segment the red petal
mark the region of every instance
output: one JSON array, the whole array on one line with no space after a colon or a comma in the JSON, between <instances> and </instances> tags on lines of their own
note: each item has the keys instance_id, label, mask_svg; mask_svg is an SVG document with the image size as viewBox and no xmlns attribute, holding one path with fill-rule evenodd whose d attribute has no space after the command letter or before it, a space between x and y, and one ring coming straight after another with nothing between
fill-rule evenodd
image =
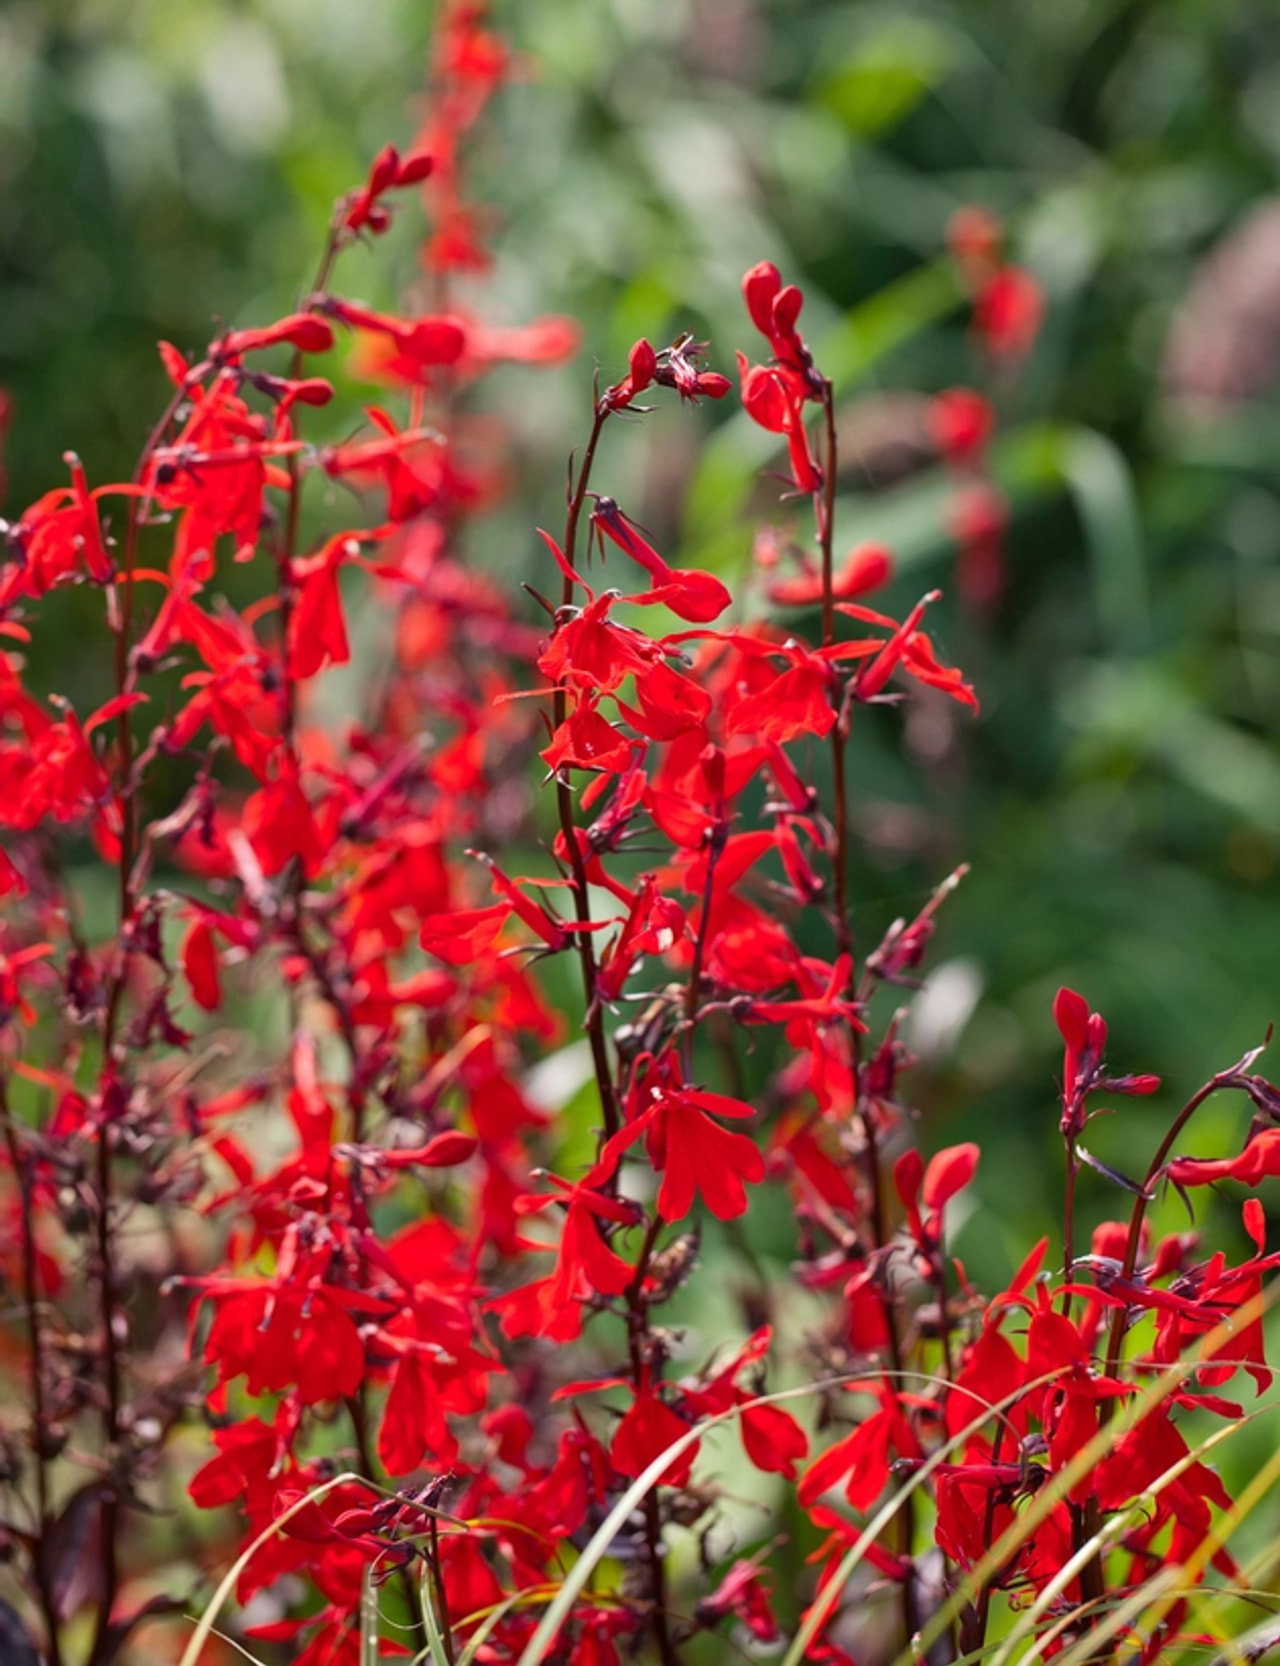
<instances>
[{"instance_id":1,"label":"red petal","mask_svg":"<svg viewBox=\"0 0 1280 1666\"><path fill-rule=\"evenodd\" d=\"M1083 1050L1087 1042L1090 1011L1087 1001L1075 991L1065 987L1059 989L1053 1003L1055 1022L1066 1045L1078 1052Z\"/></svg>"},{"instance_id":2,"label":"red petal","mask_svg":"<svg viewBox=\"0 0 1280 1666\"><path fill-rule=\"evenodd\" d=\"M940 1209L971 1181L978 1165L980 1150L975 1143L966 1143L938 1152L928 1165L923 1184L923 1200L928 1208Z\"/></svg>"},{"instance_id":3,"label":"red petal","mask_svg":"<svg viewBox=\"0 0 1280 1666\"><path fill-rule=\"evenodd\" d=\"M221 1003L218 958L212 932L204 918L197 918L187 932L181 950L181 959L193 998L200 1007L207 1011L216 1011Z\"/></svg>"}]
</instances>

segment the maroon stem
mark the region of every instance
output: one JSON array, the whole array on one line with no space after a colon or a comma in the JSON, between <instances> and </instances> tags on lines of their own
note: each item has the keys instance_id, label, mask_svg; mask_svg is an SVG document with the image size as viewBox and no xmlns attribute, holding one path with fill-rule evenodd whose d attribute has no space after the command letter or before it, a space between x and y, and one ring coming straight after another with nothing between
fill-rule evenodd
<instances>
[{"instance_id":1,"label":"maroon stem","mask_svg":"<svg viewBox=\"0 0 1280 1666\"><path fill-rule=\"evenodd\" d=\"M1066 1145L1067 1166L1064 1195L1063 1234L1064 1250L1064 1281L1069 1284L1072 1279L1075 1258L1074 1247L1074 1230L1075 1198L1078 1169L1075 1137L1068 1135ZM1063 1292L1062 1315L1069 1319L1071 1315L1072 1299L1069 1292Z\"/></svg>"},{"instance_id":2,"label":"maroon stem","mask_svg":"<svg viewBox=\"0 0 1280 1666\"><path fill-rule=\"evenodd\" d=\"M1175 1140L1197 1109L1215 1092L1226 1084L1222 1075L1216 1075L1188 1100L1172 1123L1151 1162L1144 1180L1141 1194L1135 1198L1131 1213L1128 1236L1120 1276L1123 1281L1131 1279L1136 1269L1146 1211L1152 1193L1159 1180ZM1127 1310L1121 1306L1115 1310L1110 1329L1104 1372L1107 1377L1114 1377L1120 1363L1127 1321ZM1104 1423L1109 1420L1113 1403L1105 1398L1101 1403L1101 1418Z\"/></svg>"},{"instance_id":3,"label":"maroon stem","mask_svg":"<svg viewBox=\"0 0 1280 1666\"><path fill-rule=\"evenodd\" d=\"M368 1414L364 1396L365 1384L361 1383L355 1394L346 1401L351 1420L361 1472L368 1481L376 1484L376 1469L369 1441ZM407 1604L409 1620L419 1657L425 1659L429 1651L429 1641L419 1609L419 1597L410 1567L406 1565L400 1570L402 1590ZM452 1662L452 1642L443 1604L443 1588L441 1584L438 1588L441 1601L442 1628ZM435 1541L435 1523L432 1519L433 1548ZM433 1563L432 1571L434 1577L436 1569Z\"/></svg>"},{"instance_id":4,"label":"maroon stem","mask_svg":"<svg viewBox=\"0 0 1280 1666\"><path fill-rule=\"evenodd\" d=\"M1225 1083L1220 1075L1216 1075L1186 1102L1167 1131L1147 1170L1141 1193L1134 1201L1120 1277L1129 1281L1136 1270L1147 1206L1177 1137L1200 1105ZM1105 1593L1104 1569L1101 1556L1095 1556L1082 1568L1080 1578L1081 1592L1092 1624ZM1106 1378L1114 1378L1120 1365L1127 1325L1127 1309L1119 1306L1112 1317L1103 1371ZM1084 1543L1096 1533L1100 1525L1100 1511L1095 1498L1085 1500L1077 1522L1073 1511L1073 1536L1078 1543ZM1113 1416L1114 1400L1104 1398L1099 1405L1099 1426L1105 1428Z\"/></svg>"},{"instance_id":5,"label":"maroon stem","mask_svg":"<svg viewBox=\"0 0 1280 1666\"><path fill-rule=\"evenodd\" d=\"M849 957L846 997L852 1002L857 996L855 949L848 894L849 832L845 750L849 732L846 699L841 695L831 730L834 807L834 927L838 953ZM835 642L835 608L833 551L835 494L838 465L838 447L832 383L824 380L822 390L825 466L821 489L814 497L814 512L822 566L822 645L829 649ZM866 1174L870 1193L872 1233L876 1250L886 1247L888 1233L880 1155L872 1107L863 1105L860 1079L861 1035L851 1018L848 1027L852 1095L862 1128ZM889 1291L881 1299L889 1341L890 1362L896 1383L902 1380L903 1358L895 1307ZM901 1583L902 1624L908 1641L918 1629L918 1613L911 1571ZM905 1497L899 1512L901 1555L909 1561L914 1539L914 1509L912 1496ZM945 1285L942 1306L945 1324Z\"/></svg>"},{"instance_id":6,"label":"maroon stem","mask_svg":"<svg viewBox=\"0 0 1280 1666\"><path fill-rule=\"evenodd\" d=\"M46 1446L43 1343L38 1282L38 1261L34 1230L34 1188L30 1165L25 1163L8 1099L7 1077L0 1075L0 1114L11 1166L21 1194L20 1219L22 1271L22 1303L30 1335L31 1448L34 1460L38 1527L30 1563L44 1622L50 1666L62 1666L58 1614L46 1562L46 1552L52 1517Z\"/></svg>"},{"instance_id":7,"label":"maroon stem","mask_svg":"<svg viewBox=\"0 0 1280 1666\"><path fill-rule=\"evenodd\" d=\"M713 810L714 818L707 854L707 864L701 900L700 925L694 948L694 954L686 996L684 1020L684 1068L686 1080L691 1080L693 1071L693 1043L698 1017L709 918L714 892L715 871L727 841L728 825L724 817L723 800L717 800Z\"/></svg>"},{"instance_id":8,"label":"maroon stem","mask_svg":"<svg viewBox=\"0 0 1280 1666\"><path fill-rule=\"evenodd\" d=\"M99 1666L108 1646L111 1618L119 1586L118 1552L119 1499L112 1470L118 1461L122 1388L116 1332L116 1278L111 1231L112 1164L107 1112L117 1087L115 1050L132 954L131 934L137 907L138 812L132 725L128 708L120 712L117 724L119 759L115 794L120 816L118 956L108 984L103 1030L103 1052L100 1091L102 1118L98 1131L94 1180L96 1215L95 1243L99 1288L99 1322L102 1331L104 1391L103 1428L109 1475L101 1510L101 1591L88 1666ZM132 495L128 501L123 558L118 576L119 610L115 623L115 692L120 698L132 690L136 672L131 662L137 545L143 499ZM132 485L141 486L152 458L192 385L209 368L204 363L190 370L149 433L132 475Z\"/></svg>"},{"instance_id":9,"label":"maroon stem","mask_svg":"<svg viewBox=\"0 0 1280 1666\"><path fill-rule=\"evenodd\" d=\"M290 482L283 542L278 565L278 601L280 621L282 673L284 697L284 743L290 758L296 763L294 733L296 722L296 687L289 673L288 656L289 633L293 609L293 583L292 566L297 549L302 483L297 453L290 452L286 464ZM342 217L338 212L331 223L325 246L309 294L318 295L324 291L343 243ZM304 366L304 354L296 348L291 361L290 376L295 381L301 377ZM296 432L298 407L295 403L290 409L290 420Z\"/></svg>"},{"instance_id":10,"label":"maroon stem","mask_svg":"<svg viewBox=\"0 0 1280 1666\"><path fill-rule=\"evenodd\" d=\"M586 1024L603 1116L605 1138L611 1137L621 1127L621 1117L610 1064L602 1005L598 997L596 960L590 931L591 915L587 876L575 826L571 788L564 773L556 771L556 795L560 826L573 878L575 916L580 929L575 933L586 1002ZM607 407L597 405L590 436L567 512L563 552L568 568L573 567L578 529L599 439L609 413ZM556 687L553 698L553 725L558 730L567 717L567 692L563 685ZM562 588L562 606L573 605L573 581L566 573Z\"/></svg>"},{"instance_id":11,"label":"maroon stem","mask_svg":"<svg viewBox=\"0 0 1280 1666\"><path fill-rule=\"evenodd\" d=\"M646 1551L650 1572L653 1637L663 1666L680 1666L680 1657L669 1627L666 1575L661 1538L661 1512L656 1483L645 1496L644 1505ZM633 1278L625 1293L629 1357L636 1394L640 1393L646 1370L650 1368L648 1312L643 1293L649 1263L664 1222L656 1209L644 1239Z\"/></svg>"}]
</instances>

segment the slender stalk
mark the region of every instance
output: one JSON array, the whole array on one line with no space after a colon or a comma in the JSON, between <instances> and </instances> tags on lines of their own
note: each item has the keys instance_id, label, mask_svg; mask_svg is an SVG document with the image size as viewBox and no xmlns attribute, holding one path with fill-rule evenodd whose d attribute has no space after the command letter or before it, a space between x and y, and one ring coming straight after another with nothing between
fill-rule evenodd
<instances>
[{"instance_id":1,"label":"slender stalk","mask_svg":"<svg viewBox=\"0 0 1280 1666\"><path fill-rule=\"evenodd\" d=\"M1141 1194L1134 1199L1125 1252L1120 1277L1129 1280L1135 1272L1140 1249L1142 1229L1150 1196L1160 1177L1175 1141L1196 1110L1215 1092L1225 1085L1222 1075L1215 1075L1186 1102L1172 1123L1148 1167ZM1113 1377L1119 1366L1127 1323L1127 1310L1121 1306L1115 1310L1110 1329L1104 1371L1106 1377ZM1103 1422L1111 1416L1112 1403L1104 1398L1100 1408Z\"/></svg>"},{"instance_id":2,"label":"slender stalk","mask_svg":"<svg viewBox=\"0 0 1280 1666\"><path fill-rule=\"evenodd\" d=\"M684 1067L686 1079L691 1079L693 1071L693 1046L698 1017L709 918L714 891L715 871L727 841L728 825L724 817L723 800L717 800L713 813L715 819L707 852L707 864L701 900L700 925L694 947L694 955L686 994L684 1022Z\"/></svg>"},{"instance_id":3,"label":"slender stalk","mask_svg":"<svg viewBox=\"0 0 1280 1666\"><path fill-rule=\"evenodd\" d=\"M347 1407L351 1420L362 1478L377 1486L376 1469L369 1441L367 1409L364 1396L364 1383L355 1394L347 1399ZM419 1612L418 1592L408 1565L400 1569L401 1583L407 1605L416 1650L421 1652L421 1658L427 1658L428 1640L425 1626ZM445 1615L448 1611L441 1608L443 1635L449 1640L450 1632ZM436 1521L432 1518L433 1545ZM452 1659L451 1639L448 1645Z\"/></svg>"},{"instance_id":4,"label":"slender stalk","mask_svg":"<svg viewBox=\"0 0 1280 1666\"><path fill-rule=\"evenodd\" d=\"M296 764L295 738L297 691L288 669L288 642L293 609L293 586L292 565L297 552L302 484L298 454L291 452L286 461L289 483L284 535L278 561L278 604L280 619L284 713L284 743L290 759ZM335 214L309 294L317 295L325 290L342 245L342 219ZM295 381L301 377L304 365L302 349L294 349L289 376ZM296 428L298 408L294 404L289 413L291 424Z\"/></svg>"},{"instance_id":5,"label":"slender stalk","mask_svg":"<svg viewBox=\"0 0 1280 1666\"><path fill-rule=\"evenodd\" d=\"M348 1100L351 1112L353 1142L360 1145L364 1136L364 1121L367 1098L364 1077L364 1067L357 1029L349 1007L335 983L322 955L307 939L297 897L293 901L293 915L289 923L291 943L304 960L316 984L335 1017L349 1056L351 1076L348 1086Z\"/></svg>"},{"instance_id":6,"label":"slender stalk","mask_svg":"<svg viewBox=\"0 0 1280 1666\"><path fill-rule=\"evenodd\" d=\"M109 1471L118 1463L122 1390L117 1337L116 1275L112 1241L112 1166L109 1118L116 1094L128 1092L116 1074L116 1039L129 973L133 924L137 909L135 866L137 851L137 784L134 780L134 745L129 709L120 711L117 726L119 758L115 793L121 821L120 834L117 959L109 985L104 1019L100 1111L94 1174L99 1312L103 1355L103 1435ZM138 497L128 499L123 559L118 582L119 612L115 624L115 681L117 698L131 691L135 674L131 663L134 585L140 512ZM105 1653L119 1583L118 1540L119 1499L114 1479L109 1479L101 1505L101 1589L89 1666L96 1666ZM134 470L133 483L140 486L152 456L181 402L182 390L178 390L148 437Z\"/></svg>"},{"instance_id":7,"label":"slender stalk","mask_svg":"<svg viewBox=\"0 0 1280 1666\"><path fill-rule=\"evenodd\" d=\"M997 1575L984 1581L976 1600L972 1638L962 1634L962 1646L969 1652L977 1652L985 1646L991 1600ZM994 1527L997 1493L993 1487L988 1493L984 1515L983 1543L989 1545L993 1542ZM990 1461L994 1465L1000 1462L1002 1442L1005 1429L1005 1421L1002 1417L997 1423L993 1438Z\"/></svg>"},{"instance_id":8,"label":"slender stalk","mask_svg":"<svg viewBox=\"0 0 1280 1666\"><path fill-rule=\"evenodd\" d=\"M833 776L833 815L835 842L833 865L834 899L834 923L838 952L850 956L849 983L851 998L855 989L854 942L848 894L848 857L849 838L845 751L848 738L848 715L842 698L831 731L831 753ZM822 565L822 646L828 649L835 643L835 605L833 563L834 509L838 457L833 388L828 381L823 391L823 412L825 443L825 467L821 491L815 495L814 508ZM855 1065L860 1053L860 1038L850 1027Z\"/></svg>"},{"instance_id":9,"label":"slender stalk","mask_svg":"<svg viewBox=\"0 0 1280 1666\"><path fill-rule=\"evenodd\" d=\"M598 998L596 961L590 931L591 915L587 876L574 820L572 791L565 775L556 771L556 796L560 825L573 878L575 916L580 928L575 934L586 1003L586 1024L603 1117L605 1138L613 1136L622 1124L609 1058L602 1006ZM578 529L599 439L609 412L597 404L590 435L567 511L563 553L570 569L574 563ZM553 724L557 730L567 717L567 690L560 685L553 695ZM573 604L573 582L566 574L562 587L562 606Z\"/></svg>"},{"instance_id":10,"label":"slender stalk","mask_svg":"<svg viewBox=\"0 0 1280 1666\"><path fill-rule=\"evenodd\" d=\"M646 1492L644 1503L646 1553L650 1571L653 1637L663 1666L680 1666L680 1657L671 1634L668 1617L666 1574L661 1537L661 1516L657 1486ZM643 1287L649 1263L664 1221L656 1209L644 1239L633 1279L625 1293L629 1355L633 1379L638 1395L650 1364L647 1355L648 1333L648 1312L643 1297Z\"/></svg>"},{"instance_id":11,"label":"slender stalk","mask_svg":"<svg viewBox=\"0 0 1280 1666\"><path fill-rule=\"evenodd\" d=\"M838 953L848 956L847 997L857 1000L855 949L848 894L849 830L845 753L850 728L846 700L842 694L831 730L834 848L832 858L834 885L834 928ZM835 642L834 547L834 512L838 459L838 448L832 383L824 381L822 395L825 454L822 486L814 498L815 521L821 555L823 648L830 648ZM852 1098L862 1131L864 1163L870 1196L872 1233L876 1249L886 1246L888 1235L882 1170L873 1110L863 1103L860 1074L861 1035L852 1020L847 1027ZM902 1373L903 1359L895 1308L890 1292L880 1298L889 1340L890 1363L897 1381ZM918 1628L918 1612L911 1573L901 1583L902 1623L908 1642ZM914 1507L909 1496L899 1510L901 1555L909 1561L914 1540ZM945 1281L942 1293L942 1313L945 1326Z\"/></svg>"},{"instance_id":12,"label":"slender stalk","mask_svg":"<svg viewBox=\"0 0 1280 1666\"><path fill-rule=\"evenodd\" d=\"M830 381L825 381L822 398L826 465L821 491L815 499L815 510L821 554L823 587L822 606L822 623L823 645L830 646L834 641L834 600L833 549L834 515L838 452L834 407L834 390Z\"/></svg>"},{"instance_id":13,"label":"slender stalk","mask_svg":"<svg viewBox=\"0 0 1280 1666\"><path fill-rule=\"evenodd\" d=\"M1078 1167L1074 1136L1068 1136L1066 1147L1067 1162L1064 1195L1063 1234L1064 1254L1064 1282L1071 1283L1075 1259L1075 1198ZM1062 1298L1062 1315L1070 1319L1073 1300L1069 1292L1064 1291Z\"/></svg>"},{"instance_id":14,"label":"slender stalk","mask_svg":"<svg viewBox=\"0 0 1280 1666\"><path fill-rule=\"evenodd\" d=\"M111 1233L112 1162L106 1112L116 1092L126 1093L125 1083L116 1076L116 1043L132 955L132 931L137 908L138 807L133 732L128 707L117 716L118 763L115 788L120 824L117 955L108 984L102 1033L101 1120L98 1132L94 1179L96 1218L95 1246L98 1277L99 1319L103 1340L103 1432L109 1466L118 1460L122 1388L117 1340L116 1276ZM137 672L132 662L135 574L143 498L134 494L128 498L123 555L116 582L118 610L112 621L115 637L114 667L117 698L132 692ZM101 1517L101 1590L88 1666L98 1666L108 1646L111 1617L119 1587L118 1540L119 1500L113 1480L103 1494ZM134 468L131 484L140 489L152 458L190 389L209 368L205 362L189 371L149 433Z\"/></svg>"},{"instance_id":15,"label":"slender stalk","mask_svg":"<svg viewBox=\"0 0 1280 1666\"><path fill-rule=\"evenodd\" d=\"M124 1083L116 1078L114 1056L132 955L131 936L137 908L138 798L134 772L134 744L130 713L126 707L117 719L118 761L116 796L120 818L118 959L108 986L103 1032L104 1083L101 1096L104 1114L114 1094L127 1092ZM118 1309L112 1235L112 1155L106 1114L99 1128L95 1163L96 1249L99 1291L99 1322L103 1335L104 1443L110 1466L118 1461L123 1395L116 1330ZM115 681L117 697L132 692L137 672L132 662L135 574L143 498L129 497L123 554L117 582L119 609L115 622ZM118 1529L120 1500L113 1482L103 1495L101 1522L101 1591L88 1666L99 1666L108 1645L111 1618L119 1588ZM189 372L149 433L133 471L132 485L141 487L151 461L189 391L209 367L204 362ZM323 287L338 249L337 234L332 228L314 287ZM295 457L291 456L290 537L296 536L298 494ZM288 561L282 562L282 591L288 591Z\"/></svg>"},{"instance_id":16,"label":"slender stalk","mask_svg":"<svg viewBox=\"0 0 1280 1666\"><path fill-rule=\"evenodd\" d=\"M27 1320L30 1342L31 1441L35 1474L37 1522L36 1547L30 1563L45 1627L49 1666L61 1666L62 1658L58 1616L45 1559L45 1550L52 1519L51 1501L45 1440L46 1408L44 1389L44 1360L32 1194L29 1163L25 1162L8 1099L7 1075L0 1073L0 1114L11 1166L22 1196L20 1210L22 1305Z\"/></svg>"},{"instance_id":17,"label":"slender stalk","mask_svg":"<svg viewBox=\"0 0 1280 1666\"><path fill-rule=\"evenodd\" d=\"M940 1333L943 1352L943 1374L948 1382L954 1380L954 1363L951 1342L951 1327L948 1306L948 1296L945 1265L940 1245L938 1252L933 1259L931 1270L932 1280L938 1301Z\"/></svg>"},{"instance_id":18,"label":"slender stalk","mask_svg":"<svg viewBox=\"0 0 1280 1666\"><path fill-rule=\"evenodd\" d=\"M433 1517L430 1522L429 1531L430 1548L428 1558L431 1577L439 1617L440 1631L443 1639L446 1656L451 1666L455 1659L455 1650L446 1585L439 1557L439 1536L437 1520Z\"/></svg>"},{"instance_id":19,"label":"slender stalk","mask_svg":"<svg viewBox=\"0 0 1280 1666\"><path fill-rule=\"evenodd\" d=\"M1150 1195L1159 1179L1175 1141L1196 1110L1225 1083L1220 1075L1216 1075L1186 1101L1168 1129L1147 1170L1141 1193L1134 1200L1120 1277L1126 1281L1134 1275L1140 1251L1142 1230ZM1081 1595L1090 1610L1090 1625L1096 1617L1097 1605L1106 1594L1102 1558L1095 1556L1082 1568L1080 1576ZM1117 1307L1111 1322L1103 1371L1105 1377L1114 1378L1120 1366L1128 1320L1126 1307ZM1088 1499L1077 1522L1073 1514L1073 1537L1078 1547L1096 1534L1100 1525L1100 1514L1095 1500ZM1114 1402L1104 1398L1099 1405L1099 1425L1104 1429L1113 1416Z\"/></svg>"}]
</instances>

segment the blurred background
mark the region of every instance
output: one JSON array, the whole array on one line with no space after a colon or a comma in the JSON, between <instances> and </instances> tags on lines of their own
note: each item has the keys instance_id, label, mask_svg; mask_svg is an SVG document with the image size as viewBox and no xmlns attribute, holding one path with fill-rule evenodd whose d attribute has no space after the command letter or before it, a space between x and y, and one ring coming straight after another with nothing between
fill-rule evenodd
<instances>
[{"instance_id":1,"label":"blurred background","mask_svg":"<svg viewBox=\"0 0 1280 1666\"><path fill-rule=\"evenodd\" d=\"M1261 1039L1278 1006L1280 763L1273 740L1280 706L1280 13L1264 0L892 0L521 0L492 10L528 61L472 147L472 192L493 204L497 261L475 294L486 315L511 324L551 309L583 320L585 351L563 371L504 372L485 394L515 428L516 492L478 538L475 556L515 576L534 571L533 524L557 515L566 454L588 422L592 355L615 375L633 338L693 329L727 370L738 345L759 356L737 289L744 268L767 256L806 289L805 331L841 395L840 543L884 538L899 560L889 611L940 584L936 642L978 687L981 719L925 703L859 717L852 776L863 849L855 894L864 947L964 858L973 871L944 911L931 980L913 1021L926 1146L979 1137L984 1167L958 1246L975 1278L993 1288L1056 1214L1061 1172L1051 998L1060 982L1078 987L1111 1021L1115 1067L1159 1071L1170 1090L1094 1126L1092 1144L1108 1163L1141 1170L1171 1110L1206 1076ZM309 280L333 198L360 180L381 143L412 139L432 19L424 0L9 0L0 10L0 384L7 398L6 515L64 480L63 450L78 450L94 483L125 476L165 393L154 343L200 347L214 322L263 322L290 308ZM768 444L731 408L667 413L612 439L598 475L677 561L746 574L754 519L788 520L767 481ZM982 386L999 412L990 470L1009 503L1002 584L983 607L956 595L947 475L926 435L925 396L961 382ZM1015 375L984 370L944 237L953 210L975 202L997 211L1048 303L1039 341ZM413 289L420 222L406 207L388 248L347 256L343 289L384 306ZM1242 1134L1248 1111L1227 1103L1202 1112L1190 1149L1215 1152ZM36 681L73 690L84 671L70 600L65 657L36 664ZM1090 1174L1082 1205L1092 1220L1116 1209L1116 1194Z\"/></svg>"}]
</instances>

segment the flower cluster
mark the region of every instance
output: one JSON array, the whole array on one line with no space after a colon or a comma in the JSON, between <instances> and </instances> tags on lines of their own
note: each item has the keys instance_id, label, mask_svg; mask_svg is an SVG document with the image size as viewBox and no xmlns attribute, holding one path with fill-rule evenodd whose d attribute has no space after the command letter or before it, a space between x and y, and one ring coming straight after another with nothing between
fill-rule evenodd
<instances>
[{"instance_id":1,"label":"flower cluster","mask_svg":"<svg viewBox=\"0 0 1280 1666\"><path fill-rule=\"evenodd\" d=\"M1231 1497L1184 1427L1192 1412L1239 1422L1232 1381L1270 1385L1262 1318L1270 1254L1257 1198L1243 1205L1251 1255L1200 1259L1192 1232L1152 1241L1146 1214L1157 1191L1280 1176L1280 1098L1247 1056L1187 1100L1140 1182L1104 1166L1080 1144L1096 1095L1157 1093L1157 1078L1110 1071L1105 1022L1070 990L1056 1001L1068 1191L1061 1272L1045 1237L991 1298L950 1254L947 1212L980 1169L971 1142L922 1156L913 1142L902 1011L957 873L876 942L855 939L851 898L851 741L905 699L979 703L925 627L934 591L896 617L861 601L891 576L887 551L836 543L837 395L801 331L802 293L763 262L742 283L759 362L739 354L740 400L786 452L786 493L812 510L813 550L761 585L674 562L607 488L605 435L653 402L727 401L735 389L692 336L633 345L624 374L596 391L560 525L540 533L548 588L536 617L468 557L467 526L498 485L491 430L470 418L469 389L495 363L563 358L576 341L566 320L497 327L451 305L450 276L484 265L480 216L462 194L464 139L511 65L476 0L455 0L442 14L429 115L407 157L388 147L336 208L315 282L295 314L160 356L171 390L129 480L92 486L81 463L9 527L1 583L0 1097L6 1370L25 1409L0 1435L6 1527L26 1607L0 1603L0 1640L21 1660L64 1666L73 1632L103 1666L183 1596L141 1529L179 1430L197 1433L190 1499L221 1522L247 1649L287 1645L299 1666L360 1666L372 1656L607 1666L642 1655L672 1666L702 1633L835 1666L983 1647L997 1606L1041 1652L1096 1659L1118 1632L1148 1662L1187 1630L1190 1589L1210 1566L1237 1577L1216 1525ZM33 696L22 656L50 594L73 584L100 590L112 669L92 710ZM385 229L410 188L426 200L433 312L380 313L339 287L342 250ZM953 232L994 355L1028 351L1039 307L976 222ZM712 1222L741 1253L743 1284L696 1355L682 1328ZM350 336L356 370L390 389L342 443L309 439L306 415L335 398L325 361ZM1195 1110L1216 1091L1243 1093L1256 1113L1242 1152L1222 1158L1174 1151ZM976 393L936 401L939 445L958 466L980 457L990 420ZM787 1200L791 1296L736 1233L770 1198ZM1128 1215L1074 1248L1074 1184L1086 1165L1127 1195ZM83 928L74 874L90 859L115 875L115 929L96 938ZM338 481L367 512L302 544L304 496L333 504ZM793 1597L774 1565L784 1505L813 1567ZM1155 1612L1124 1605L1171 1561L1186 1575ZM732 1505L747 1490L765 1510L752 1546ZM257 598L234 608L218 588L239 563ZM329 693L352 666L362 672L359 708ZM736 1429L742 1457L726 1461L716 1433Z\"/></svg>"}]
</instances>

